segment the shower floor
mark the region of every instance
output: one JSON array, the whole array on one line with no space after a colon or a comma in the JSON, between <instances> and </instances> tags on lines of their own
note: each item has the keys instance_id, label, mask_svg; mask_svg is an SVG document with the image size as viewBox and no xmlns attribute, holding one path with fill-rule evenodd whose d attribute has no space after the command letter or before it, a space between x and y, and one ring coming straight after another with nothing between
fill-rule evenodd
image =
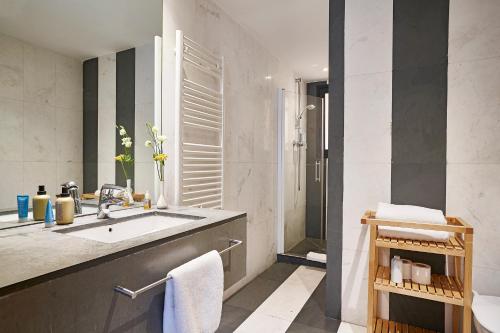
<instances>
[{"instance_id":1,"label":"shower floor","mask_svg":"<svg viewBox=\"0 0 500 333\"><path fill-rule=\"evenodd\" d=\"M326 253L326 241L324 240L313 238L306 238L284 254L304 257L305 258L308 252Z\"/></svg>"}]
</instances>

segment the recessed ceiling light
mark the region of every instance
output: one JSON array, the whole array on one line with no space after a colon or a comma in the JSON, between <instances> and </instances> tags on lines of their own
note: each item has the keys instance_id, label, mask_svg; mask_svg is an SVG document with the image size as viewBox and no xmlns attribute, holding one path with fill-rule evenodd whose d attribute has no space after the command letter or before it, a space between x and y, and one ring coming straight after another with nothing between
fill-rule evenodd
<instances>
[{"instance_id":1,"label":"recessed ceiling light","mask_svg":"<svg viewBox=\"0 0 500 333\"><path fill-rule=\"evenodd\" d=\"M272 76L270 75L266 76L265 75L265 80L271 80L272 78Z\"/></svg>"},{"instance_id":2,"label":"recessed ceiling light","mask_svg":"<svg viewBox=\"0 0 500 333\"><path fill-rule=\"evenodd\" d=\"M324 72L328 72L328 67L325 67L321 70Z\"/></svg>"}]
</instances>

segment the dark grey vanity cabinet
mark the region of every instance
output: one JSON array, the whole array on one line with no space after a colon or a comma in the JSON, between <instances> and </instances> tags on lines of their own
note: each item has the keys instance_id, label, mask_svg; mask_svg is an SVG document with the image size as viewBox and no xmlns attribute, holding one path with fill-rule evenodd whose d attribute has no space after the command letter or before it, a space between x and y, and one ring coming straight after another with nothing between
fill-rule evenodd
<instances>
[{"instance_id":1,"label":"dark grey vanity cabinet","mask_svg":"<svg viewBox=\"0 0 500 333\"><path fill-rule=\"evenodd\" d=\"M42 281L27 286L0 296L0 333L31 332L41 333L112 332L162 332L163 307L165 285L160 285L133 299L117 293L113 290L114 286L119 285L136 290L166 276L168 271L210 250L221 250L229 246L229 239L243 240L243 244L222 255L225 273L225 289L246 276L246 217L236 219L168 239L146 244L140 247L95 260L61 272L55 272Z\"/></svg>"}]
</instances>

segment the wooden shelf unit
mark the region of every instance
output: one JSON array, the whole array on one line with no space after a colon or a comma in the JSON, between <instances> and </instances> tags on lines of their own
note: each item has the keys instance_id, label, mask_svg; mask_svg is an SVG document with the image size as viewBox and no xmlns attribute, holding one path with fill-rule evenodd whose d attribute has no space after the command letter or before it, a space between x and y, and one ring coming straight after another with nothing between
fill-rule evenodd
<instances>
[{"instance_id":1,"label":"wooden shelf unit","mask_svg":"<svg viewBox=\"0 0 500 333\"><path fill-rule=\"evenodd\" d=\"M383 319L377 318L376 321L374 333L437 333L434 331L420 328L392 321L385 320Z\"/></svg>"},{"instance_id":2,"label":"wooden shelf unit","mask_svg":"<svg viewBox=\"0 0 500 333\"><path fill-rule=\"evenodd\" d=\"M460 218L454 217L446 217L447 224L443 225L427 223L376 219L374 211L366 211L360 222L369 226L370 230L368 293L368 311L367 332L385 333L390 332L432 332L432 331L384 320L376 317L377 311L378 292L382 291L435 301L453 305L453 332L459 333L459 316L462 316L462 333L471 333L472 271L473 228ZM427 253L455 256L455 276L432 275L432 283L428 285L417 284L406 280L400 284L396 284L390 281L390 267L379 266L378 259L378 248L390 248ZM421 241L379 236L378 231L378 226L385 226L453 232L448 242L437 242Z\"/></svg>"}]
</instances>

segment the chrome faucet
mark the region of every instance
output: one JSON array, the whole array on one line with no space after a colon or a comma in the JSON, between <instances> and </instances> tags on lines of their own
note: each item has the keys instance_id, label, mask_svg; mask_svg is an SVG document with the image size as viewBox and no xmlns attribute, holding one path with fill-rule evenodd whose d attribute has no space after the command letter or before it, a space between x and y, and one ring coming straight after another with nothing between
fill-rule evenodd
<instances>
[{"instance_id":1,"label":"chrome faucet","mask_svg":"<svg viewBox=\"0 0 500 333\"><path fill-rule=\"evenodd\" d=\"M78 214L82 214L82 205L80 196L79 192L79 188L75 181L69 181L68 182L61 184L61 186L67 188L70 195L74 201L75 202L74 209L74 213L78 215Z\"/></svg>"},{"instance_id":2,"label":"chrome faucet","mask_svg":"<svg viewBox=\"0 0 500 333\"><path fill-rule=\"evenodd\" d=\"M112 205L123 205L126 199L126 189L123 187L111 184L105 184L101 187L98 206L97 218L102 219L109 218L110 211L109 208Z\"/></svg>"}]
</instances>

